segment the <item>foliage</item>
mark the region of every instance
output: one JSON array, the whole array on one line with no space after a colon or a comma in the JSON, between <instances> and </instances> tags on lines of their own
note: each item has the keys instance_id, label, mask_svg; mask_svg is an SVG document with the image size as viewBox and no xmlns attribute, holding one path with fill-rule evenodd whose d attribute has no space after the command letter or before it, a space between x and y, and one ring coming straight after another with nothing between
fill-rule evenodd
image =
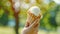
<instances>
[{"instance_id":1,"label":"foliage","mask_svg":"<svg viewBox=\"0 0 60 34\"><path fill-rule=\"evenodd\" d=\"M45 3L44 4L42 0L36 0L36 3L35 4L30 4L31 5L33 6L36 5L36 6L39 6L42 12L41 12L43 16L43 19L41 19L41 27L43 27L47 29L50 30L57 27L57 24L56 24L57 22L55 21L55 18L57 13L56 12L59 12L57 11L59 9L60 12L60 8L58 8L58 5L54 1L51 1L49 4L45 4ZM1 18L0 21L1 22L1 19L2 19L2 21L5 21L5 19L13 19L15 17L13 16L14 13L11 6L11 3L9 2L9 0L2 0L2 1L0 0L0 18ZM19 13L19 20L21 24L24 25L27 17L27 11L29 8L28 9L23 9L23 7L20 9L20 13ZM29 0L26 0L22 2L26 2L26 4L29 4L30 2ZM8 16L3 16L5 14L7 15L8 14ZM8 13L6 14L5 12L7 11ZM4 17L2 18L2 16ZM22 23L22 22L24 22ZM52 27L54 27L52 28ZM31 6L30 6L31 7ZM60 7L60 6L59 6ZM8 20L7 20L8 21ZM20 20L21 20L21 21ZM48 28L47 28L48 27Z\"/></svg>"}]
</instances>

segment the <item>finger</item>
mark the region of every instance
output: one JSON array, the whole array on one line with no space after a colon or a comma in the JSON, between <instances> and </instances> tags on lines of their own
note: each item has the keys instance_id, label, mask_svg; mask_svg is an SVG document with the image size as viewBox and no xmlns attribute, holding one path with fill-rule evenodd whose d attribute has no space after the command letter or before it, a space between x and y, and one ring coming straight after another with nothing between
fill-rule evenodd
<instances>
[{"instance_id":1,"label":"finger","mask_svg":"<svg viewBox=\"0 0 60 34\"><path fill-rule=\"evenodd\" d=\"M37 29L38 29L40 25L39 20L35 26L34 24L34 28Z\"/></svg>"},{"instance_id":2,"label":"finger","mask_svg":"<svg viewBox=\"0 0 60 34\"><path fill-rule=\"evenodd\" d=\"M35 26L34 30L37 34L39 30L39 22L38 25Z\"/></svg>"},{"instance_id":3,"label":"finger","mask_svg":"<svg viewBox=\"0 0 60 34\"><path fill-rule=\"evenodd\" d=\"M35 20L30 26L32 28L36 27L34 26L37 25L39 19Z\"/></svg>"},{"instance_id":4,"label":"finger","mask_svg":"<svg viewBox=\"0 0 60 34\"><path fill-rule=\"evenodd\" d=\"M35 31L38 31L39 25L39 23L40 19L35 20L34 23L29 27Z\"/></svg>"},{"instance_id":5,"label":"finger","mask_svg":"<svg viewBox=\"0 0 60 34\"><path fill-rule=\"evenodd\" d=\"M28 14L27 13L28 17L27 15L27 22L28 20L31 24L33 20L32 19L32 15Z\"/></svg>"},{"instance_id":6,"label":"finger","mask_svg":"<svg viewBox=\"0 0 60 34\"><path fill-rule=\"evenodd\" d=\"M28 16L26 22L25 27L29 27L32 22L32 17L29 16L29 14L27 14Z\"/></svg>"},{"instance_id":7,"label":"finger","mask_svg":"<svg viewBox=\"0 0 60 34\"><path fill-rule=\"evenodd\" d=\"M34 29L37 33L40 25L39 21L40 23L40 19L36 22L38 23L34 26Z\"/></svg>"},{"instance_id":8,"label":"finger","mask_svg":"<svg viewBox=\"0 0 60 34\"><path fill-rule=\"evenodd\" d=\"M34 25L34 29L35 28L40 25L39 24L40 19L38 19L36 23L36 25Z\"/></svg>"},{"instance_id":9,"label":"finger","mask_svg":"<svg viewBox=\"0 0 60 34\"><path fill-rule=\"evenodd\" d=\"M39 27L39 23L37 23L34 27L34 28L38 28Z\"/></svg>"},{"instance_id":10,"label":"finger","mask_svg":"<svg viewBox=\"0 0 60 34\"><path fill-rule=\"evenodd\" d=\"M32 28L34 31L35 32L39 33L38 32L39 26L39 22L34 28Z\"/></svg>"},{"instance_id":11,"label":"finger","mask_svg":"<svg viewBox=\"0 0 60 34\"><path fill-rule=\"evenodd\" d=\"M36 18L40 18L41 17L40 13L39 16Z\"/></svg>"},{"instance_id":12,"label":"finger","mask_svg":"<svg viewBox=\"0 0 60 34\"><path fill-rule=\"evenodd\" d=\"M25 25L25 27L29 27L30 23L28 20Z\"/></svg>"},{"instance_id":13,"label":"finger","mask_svg":"<svg viewBox=\"0 0 60 34\"><path fill-rule=\"evenodd\" d=\"M33 27L36 28L39 24L40 19L38 19L33 23Z\"/></svg>"},{"instance_id":14,"label":"finger","mask_svg":"<svg viewBox=\"0 0 60 34\"><path fill-rule=\"evenodd\" d=\"M36 18L42 19L43 17L43 15L42 14L38 14L40 15Z\"/></svg>"}]
</instances>

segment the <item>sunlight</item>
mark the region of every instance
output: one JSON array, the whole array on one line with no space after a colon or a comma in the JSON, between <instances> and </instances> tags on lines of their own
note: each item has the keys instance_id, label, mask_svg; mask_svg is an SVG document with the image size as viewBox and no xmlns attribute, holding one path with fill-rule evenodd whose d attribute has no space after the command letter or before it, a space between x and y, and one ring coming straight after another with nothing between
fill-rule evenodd
<instances>
[{"instance_id":1,"label":"sunlight","mask_svg":"<svg viewBox=\"0 0 60 34\"><path fill-rule=\"evenodd\" d=\"M56 2L54 3L60 4L60 0L52 0Z\"/></svg>"}]
</instances>

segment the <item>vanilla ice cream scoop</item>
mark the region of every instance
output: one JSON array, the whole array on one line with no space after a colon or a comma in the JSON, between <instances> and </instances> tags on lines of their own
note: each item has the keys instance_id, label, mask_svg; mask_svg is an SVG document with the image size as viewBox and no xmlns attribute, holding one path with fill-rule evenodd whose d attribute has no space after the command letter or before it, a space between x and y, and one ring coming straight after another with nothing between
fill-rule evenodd
<instances>
[{"instance_id":1,"label":"vanilla ice cream scoop","mask_svg":"<svg viewBox=\"0 0 60 34\"><path fill-rule=\"evenodd\" d=\"M40 12L41 12L39 7L38 6L34 6L32 7L27 11L29 11L36 16L39 16Z\"/></svg>"},{"instance_id":2,"label":"vanilla ice cream scoop","mask_svg":"<svg viewBox=\"0 0 60 34\"><path fill-rule=\"evenodd\" d=\"M38 18L42 19L40 18L42 17L40 9L38 6L34 6L30 8L27 12L27 20L25 21L31 22L31 24Z\"/></svg>"}]
</instances>

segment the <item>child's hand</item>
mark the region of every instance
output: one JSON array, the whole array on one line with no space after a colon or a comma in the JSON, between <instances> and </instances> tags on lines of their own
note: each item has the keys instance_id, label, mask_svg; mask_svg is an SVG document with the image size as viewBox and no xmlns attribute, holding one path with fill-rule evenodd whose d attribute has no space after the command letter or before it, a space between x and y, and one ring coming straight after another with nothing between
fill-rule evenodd
<instances>
[{"instance_id":1,"label":"child's hand","mask_svg":"<svg viewBox=\"0 0 60 34\"><path fill-rule=\"evenodd\" d=\"M38 33L39 23L40 19L36 19L32 24L27 23L22 31L22 34L37 34Z\"/></svg>"}]
</instances>

